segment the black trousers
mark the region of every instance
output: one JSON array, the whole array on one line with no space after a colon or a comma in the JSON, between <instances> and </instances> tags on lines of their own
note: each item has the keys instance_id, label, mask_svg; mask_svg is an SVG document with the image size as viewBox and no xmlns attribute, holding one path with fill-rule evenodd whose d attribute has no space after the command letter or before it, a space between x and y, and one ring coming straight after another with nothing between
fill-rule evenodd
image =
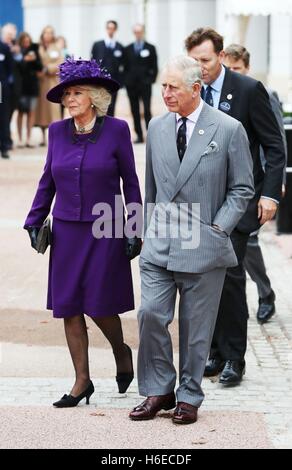
<instances>
[{"instance_id":1,"label":"black trousers","mask_svg":"<svg viewBox=\"0 0 292 470\"><path fill-rule=\"evenodd\" d=\"M272 290L271 283L269 278L267 274L262 252L259 242L258 235L251 235L248 240L246 253L244 261L244 266L251 278L257 285L258 295L261 299L266 297L270 295Z\"/></svg>"},{"instance_id":2,"label":"black trousers","mask_svg":"<svg viewBox=\"0 0 292 470\"><path fill-rule=\"evenodd\" d=\"M130 103L131 109L132 114L134 122L134 128L137 135L138 139L143 139L143 133L141 125L140 108L140 99L143 103L145 124L147 129L152 116L150 108L151 102L151 92L152 84L138 84L133 87L127 87L127 91Z\"/></svg>"},{"instance_id":3,"label":"black trousers","mask_svg":"<svg viewBox=\"0 0 292 470\"><path fill-rule=\"evenodd\" d=\"M231 235L231 239L239 264L235 267L227 269L226 275L220 302L216 324L211 345L210 358L216 358L224 360L231 360L242 361L246 352L247 340L247 333L248 311L246 296L246 279L245 270L243 266L243 260L245 256L249 235L240 232L235 229Z\"/></svg>"},{"instance_id":4,"label":"black trousers","mask_svg":"<svg viewBox=\"0 0 292 470\"><path fill-rule=\"evenodd\" d=\"M3 84L2 89L2 102L0 99L0 152L3 153L11 148L10 127L10 93L9 86L4 86Z\"/></svg>"},{"instance_id":5,"label":"black trousers","mask_svg":"<svg viewBox=\"0 0 292 470\"><path fill-rule=\"evenodd\" d=\"M116 93L112 93L112 99L107 112L107 115L112 116L116 115L115 114L115 109L117 97L117 91Z\"/></svg>"}]
</instances>

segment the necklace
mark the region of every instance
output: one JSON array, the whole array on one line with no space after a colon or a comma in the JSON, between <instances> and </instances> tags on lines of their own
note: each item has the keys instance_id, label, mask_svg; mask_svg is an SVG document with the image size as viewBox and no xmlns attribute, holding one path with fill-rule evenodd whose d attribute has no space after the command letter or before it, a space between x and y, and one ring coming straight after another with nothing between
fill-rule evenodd
<instances>
[{"instance_id":1,"label":"necklace","mask_svg":"<svg viewBox=\"0 0 292 470\"><path fill-rule=\"evenodd\" d=\"M94 116L94 118L87 124L83 126L79 126L74 119L74 124L77 132L82 133L88 132L92 130L95 124L96 118L96 116Z\"/></svg>"}]
</instances>

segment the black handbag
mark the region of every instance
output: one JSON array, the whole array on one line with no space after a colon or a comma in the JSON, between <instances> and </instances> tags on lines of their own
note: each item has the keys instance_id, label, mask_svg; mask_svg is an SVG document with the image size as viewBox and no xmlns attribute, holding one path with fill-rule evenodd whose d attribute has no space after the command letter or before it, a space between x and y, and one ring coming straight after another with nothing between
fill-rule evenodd
<instances>
[{"instance_id":1,"label":"black handbag","mask_svg":"<svg viewBox=\"0 0 292 470\"><path fill-rule=\"evenodd\" d=\"M38 253L44 254L48 246L51 245L52 240L52 236L50 219L48 218L47 218L41 227L38 234L36 244L36 249Z\"/></svg>"}]
</instances>

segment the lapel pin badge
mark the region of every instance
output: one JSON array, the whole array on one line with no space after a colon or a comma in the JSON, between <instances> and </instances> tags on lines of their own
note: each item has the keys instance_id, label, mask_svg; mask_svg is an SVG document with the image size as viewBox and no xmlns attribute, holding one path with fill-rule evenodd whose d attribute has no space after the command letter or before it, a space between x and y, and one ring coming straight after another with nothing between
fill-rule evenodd
<instances>
[{"instance_id":1,"label":"lapel pin badge","mask_svg":"<svg viewBox=\"0 0 292 470\"><path fill-rule=\"evenodd\" d=\"M198 131L199 135L203 135L204 134L204 130L201 129Z\"/></svg>"},{"instance_id":2,"label":"lapel pin badge","mask_svg":"<svg viewBox=\"0 0 292 470\"><path fill-rule=\"evenodd\" d=\"M228 94L227 97L228 100L231 100L233 96L231 95L233 94Z\"/></svg>"},{"instance_id":3,"label":"lapel pin badge","mask_svg":"<svg viewBox=\"0 0 292 470\"><path fill-rule=\"evenodd\" d=\"M224 112L226 112L230 111L231 107L229 103L227 102L222 102L219 104L219 108Z\"/></svg>"}]
</instances>

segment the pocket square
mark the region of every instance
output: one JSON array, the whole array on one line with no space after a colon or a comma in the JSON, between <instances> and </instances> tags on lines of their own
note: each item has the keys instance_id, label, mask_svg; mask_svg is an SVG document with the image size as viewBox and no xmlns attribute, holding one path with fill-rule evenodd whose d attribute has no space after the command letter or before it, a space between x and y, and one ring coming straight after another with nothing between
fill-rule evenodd
<instances>
[{"instance_id":1,"label":"pocket square","mask_svg":"<svg viewBox=\"0 0 292 470\"><path fill-rule=\"evenodd\" d=\"M212 153L217 152L219 149L218 145L215 141L211 141L207 148L202 155L203 156L208 155Z\"/></svg>"}]
</instances>

